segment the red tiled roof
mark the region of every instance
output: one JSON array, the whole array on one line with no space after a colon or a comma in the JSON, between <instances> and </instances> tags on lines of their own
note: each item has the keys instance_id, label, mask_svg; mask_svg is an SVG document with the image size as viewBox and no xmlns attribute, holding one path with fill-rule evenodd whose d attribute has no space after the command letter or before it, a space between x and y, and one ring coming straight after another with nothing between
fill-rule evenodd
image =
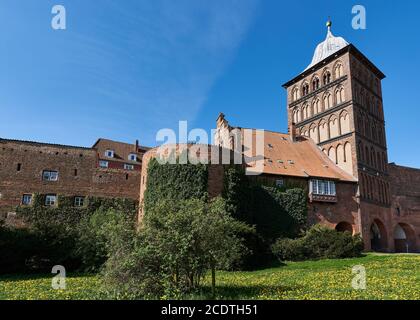
<instances>
[{"instance_id":1,"label":"red tiled roof","mask_svg":"<svg viewBox=\"0 0 420 320\"><path fill-rule=\"evenodd\" d=\"M113 161L119 161L129 163L137 163L141 162L142 155L150 148L138 145L136 149L136 144L130 144L101 138L93 145L93 149L97 150L100 159L108 160ZM114 158L109 158L105 157L106 150L114 150ZM133 153L138 155L138 161L129 161L128 156Z\"/></svg>"},{"instance_id":2,"label":"red tiled roof","mask_svg":"<svg viewBox=\"0 0 420 320\"><path fill-rule=\"evenodd\" d=\"M245 156L251 156L260 159L263 163L262 167L263 173L269 174L300 177L316 177L355 182L355 178L347 173L330 160L311 139L300 137L294 142L289 135L276 132L251 129L246 130L252 130L253 140L253 147L251 151L246 151L247 147L245 145ZM255 143L257 132L264 133L264 154L257 154ZM257 162L252 162L250 167L255 167ZM245 129L241 129L243 138Z\"/></svg>"}]
</instances>

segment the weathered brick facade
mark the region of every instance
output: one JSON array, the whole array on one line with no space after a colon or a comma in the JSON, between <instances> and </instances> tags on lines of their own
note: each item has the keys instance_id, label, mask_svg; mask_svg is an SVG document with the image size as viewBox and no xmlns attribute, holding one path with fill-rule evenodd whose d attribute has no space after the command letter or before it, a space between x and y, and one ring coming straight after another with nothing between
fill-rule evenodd
<instances>
[{"instance_id":1,"label":"weathered brick facade","mask_svg":"<svg viewBox=\"0 0 420 320\"><path fill-rule=\"evenodd\" d=\"M29 196L36 193L47 195L62 195L80 197L95 196L99 197L124 198L138 199L142 156L147 149L143 147L101 139L91 148L57 145L33 142L0 139L0 218L5 219L10 212L12 214L17 206L22 204L24 195ZM57 173L57 177L51 180L46 179L43 174L47 171ZM98 163L101 159L108 162L108 168L101 168ZM111 159L104 156L106 150L114 151L114 155ZM130 153L136 154L138 158L133 161L128 158ZM131 165L124 170L124 164Z\"/></svg>"},{"instance_id":2,"label":"weathered brick facade","mask_svg":"<svg viewBox=\"0 0 420 320\"><path fill-rule=\"evenodd\" d=\"M420 217L419 194L416 190L420 189L419 170L388 165L387 145L386 141L381 82L386 76L355 47L341 38L334 37L329 30L326 40L318 46L315 52L313 62L306 70L284 85L287 90L289 128L295 126L299 135L311 138L328 157L338 166L355 177L358 182L358 191L356 197L359 203L357 218L360 232L364 240L366 249L385 251L420 251L419 242L420 233L419 222ZM335 215L341 215L340 210L336 210ZM405 213L403 219L402 206Z\"/></svg>"},{"instance_id":3,"label":"weathered brick facade","mask_svg":"<svg viewBox=\"0 0 420 320\"><path fill-rule=\"evenodd\" d=\"M366 250L409 252L420 252L420 170L388 164L381 82L386 76L355 47L344 40L333 36L329 26L327 37L316 49L312 63L302 72L283 86L287 91L288 126L290 138L278 133L265 132L263 154L252 154L263 158L263 174L257 179L269 179L295 182L300 180L302 185L308 189L312 180L321 178L334 181L336 188L336 197L320 197L309 190L309 222L320 223L339 230L346 230L361 234L364 241ZM217 145L235 149L237 131L256 130L230 126L222 114L218 118L215 139ZM310 148L302 151L303 142L310 139L318 146L318 152L326 155L330 160L323 163L315 162L318 158L312 154ZM325 169L333 166L341 169L353 177L353 181L339 174L335 175ZM245 155L253 147L245 144L242 138L240 144ZM288 164L286 159L292 159L295 165Z\"/></svg>"}]
</instances>

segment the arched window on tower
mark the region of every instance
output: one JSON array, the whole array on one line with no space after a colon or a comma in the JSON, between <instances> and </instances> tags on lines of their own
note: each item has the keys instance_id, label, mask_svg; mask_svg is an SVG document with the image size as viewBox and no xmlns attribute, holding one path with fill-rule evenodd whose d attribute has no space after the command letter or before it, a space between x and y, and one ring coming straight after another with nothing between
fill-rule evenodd
<instances>
[{"instance_id":1,"label":"arched window on tower","mask_svg":"<svg viewBox=\"0 0 420 320\"><path fill-rule=\"evenodd\" d=\"M314 100L313 105L313 114L311 115L315 115L321 112L320 107L320 101L318 98Z\"/></svg>"},{"instance_id":2,"label":"arched window on tower","mask_svg":"<svg viewBox=\"0 0 420 320\"><path fill-rule=\"evenodd\" d=\"M319 78L317 77L315 77L312 82L312 90L315 91L319 89Z\"/></svg>"},{"instance_id":3,"label":"arched window on tower","mask_svg":"<svg viewBox=\"0 0 420 320\"><path fill-rule=\"evenodd\" d=\"M309 86L306 82L302 87L302 92L303 96L305 96L309 94Z\"/></svg>"},{"instance_id":4,"label":"arched window on tower","mask_svg":"<svg viewBox=\"0 0 420 320\"><path fill-rule=\"evenodd\" d=\"M299 94L299 90L296 86L292 91L292 101L296 101L300 98Z\"/></svg>"},{"instance_id":5,"label":"arched window on tower","mask_svg":"<svg viewBox=\"0 0 420 320\"><path fill-rule=\"evenodd\" d=\"M335 79L337 79L343 76L343 67L341 63L340 63L338 64L337 64L334 71L335 71Z\"/></svg>"},{"instance_id":6,"label":"arched window on tower","mask_svg":"<svg viewBox=\"0 0 420 320\"><path fill-rule=\"evenodd\" d=\"M332 96L328 91L324 96L323 100L324 104L324 110L330 109L332 106Z\"/></svg>"},{"instance_id":7,"label":"arched window on tower","mask_svg":"<svg viewBox=\"0 0 420 320\"><path fill-rule=\"evenodd\" d=\"M326 85L330 83L331 81L331 73L328 71L327 70L324 74L323 79L323 84Z\"/></svg>"},{"instance_id":8,"label":"arched window on tower","mask_svg":"<svg viewBox=\"0 0 420 320\"><path fill-rule=\"evenodd\" d=\"M336 103L339 104L343 103L345 101L344 94L344 90L341 86L340 88L336 89L335 93L336 99Z\"/></svg>"}]
</instances>

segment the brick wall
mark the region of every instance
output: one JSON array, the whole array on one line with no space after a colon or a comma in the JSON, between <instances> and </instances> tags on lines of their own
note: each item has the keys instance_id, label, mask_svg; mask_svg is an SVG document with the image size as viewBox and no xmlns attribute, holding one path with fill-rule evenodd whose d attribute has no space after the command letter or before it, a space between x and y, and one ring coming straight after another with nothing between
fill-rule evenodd
<instances>
[{"instance_id":1,"label":"brick wall","mask_svg":"<svg viewBox=\"0 0 420 320\"><path fill-rule=\"evenodd\" d=\"M104 169L98 168L98 157L96 149L78 147L55 145L21 141L7 140L0 139L0 218L5 218L9 212L13 212L15 207L21 204L23 195L36 193L75 196L122 197L138 199L140 179L140 166L135 170ZM58 171L58 181L44 181L42 175L44 170Z\"/></svg>"},{"instance_id":2,"label":"brick wall","mask_svg":"<svg viewBox=\"0 0 420 320\"><path fill-rule=\"evenodd\" d=\"M397 225L402 226L409 239L412 243L411 246L414 251L420 252L420 169L410 168L391 164L388 166L391 189L392 204L391 207L392 227L391 231L394 232Z\"/></svg>"}]
</instances>

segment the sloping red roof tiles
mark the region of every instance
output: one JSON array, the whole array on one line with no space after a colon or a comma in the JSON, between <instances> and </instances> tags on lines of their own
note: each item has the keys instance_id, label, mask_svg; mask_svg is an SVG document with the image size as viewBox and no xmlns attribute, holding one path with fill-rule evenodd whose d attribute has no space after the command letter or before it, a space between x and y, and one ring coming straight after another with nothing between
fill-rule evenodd
<instances>
[{"instance_id":1,"label":"sloping red roof tiles","mask_svg":"<svg viewBox=\"0 0 420 320\"><path fill-rule=\"evenodd\" d=\"M340 168L328 158L311 139L303 137L298 137L294 142L289 135L270 131L264 131L253 129L240 129L244 138L244 130L252 130L253 140L254 147L257 134L264 132L264 155L258 154L255 147L249 149L245 146L245 156L250 157L256 157L257 161L251 162L251 167L255 167L258 161L263 161L262 169L264 174L269 174L300 177L315 177L332 179L344 181L356 182L355 178Z\"/></svg>"}]
</instances>

